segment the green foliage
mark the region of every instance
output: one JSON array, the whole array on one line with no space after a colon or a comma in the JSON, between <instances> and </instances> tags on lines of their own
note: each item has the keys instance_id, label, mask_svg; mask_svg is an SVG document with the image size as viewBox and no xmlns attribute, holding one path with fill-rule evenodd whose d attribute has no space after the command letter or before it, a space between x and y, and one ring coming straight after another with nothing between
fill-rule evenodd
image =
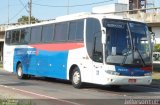
<instances>
[{"instance_id":1,"label":"green foliage","mask_svg":"<svg viewBox=\"0 0 160 105\"><path fill-rule=\"evenodd\" d=\"M4 100L0 99L0 105L17 105L18 102L16 100L10 99L2 99Z\"/></svg>"},{"instance_id":2,"label":"green foliage","mask_svg":"<svg viewBox=\"0 0 160 105\"><path fill-rule=\"evenodd\" d=\"M19 23L23 24L28 23L29 18L27 17L29 16L22 16L22 17L18 19L18 23ZM31 23L35 23L40 21L39 20L32 16L31 19Z\"/></svg>"},{"instance_id":3,"label":"green foliage","mask_svg":"<svg viewBox=\"0 0 160 105\"><path fill-rule=\"evenodd\" d=\"M4 69L3 68L3 65L0 61L0 70Z\"/></svg>"},{"instance_id":4,"label":"green foliage","mask_svg":"<svg viewBox=\"0 0 160 105\"><path fill-rule=\"evenodd\" d=\"M160 52L160 44L155 44L154 47L154 52Z\"/></svg>"},{"instance_id":5,"label":"green foliage","mask_svg":"<svg viewBox=\"0 0 160 105\"><path fill-rule=\"evenodd\" d=\"M0 105L36 105L36 104L31 102L31 100L29 101L30 100L25 100L24 98L24 101L22 100L9 99L5 98L7 99L0 99Z\"/></svg>"},{"instance_id":6,"label":"green foliage","mask_svg":"<svg viewBox=\"0 0 160 105\"><path fill-rule=\"evenodd\" d=\"M160 61L160 44L156 44L154 45L153 56L153 61Z\"/></svg>"}]
</instances>

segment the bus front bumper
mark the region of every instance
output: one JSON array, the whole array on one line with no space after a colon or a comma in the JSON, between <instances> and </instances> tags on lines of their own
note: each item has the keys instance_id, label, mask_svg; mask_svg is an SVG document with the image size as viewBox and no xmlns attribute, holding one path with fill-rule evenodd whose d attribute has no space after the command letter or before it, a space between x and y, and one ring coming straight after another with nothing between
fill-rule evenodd
<instances>
[{"instance_id":1,"label":"bus front bumper","mask_svg":"<svg viewBox=\"0 0 160 105\"><path fill-rule=\"evenodd\" d=\"M105 83L104 85L150 85L152 81L152 77L150 76L149 76L133 77L135 76L131 77L125 76L114 76L116 75L112 76L114 75L110 75L108 76L103 80L105 80L104 84Z\"/></svg>"}]
</instances>

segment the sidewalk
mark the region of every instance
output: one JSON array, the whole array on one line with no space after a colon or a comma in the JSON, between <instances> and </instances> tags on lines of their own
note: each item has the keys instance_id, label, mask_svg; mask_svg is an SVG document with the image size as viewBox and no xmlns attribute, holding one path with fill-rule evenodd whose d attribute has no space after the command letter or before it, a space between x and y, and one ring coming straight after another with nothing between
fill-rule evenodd
<instances>
[{"instance_id":1,"label":"sidewalk","mask_svg":"<svg viewBox=\"0 0 160 105\"><path fill-rule=\"evenodd\" d=\"M152 76L153 80L151 84L151 86L156 88L160 88L160 72L153 72Z\"/></svg>"},{"instance_id":2,"label":"sidewalk","mask_svg":"<svg viewBox=\"0 0 160 105\"><path fill-rule=\"evenodd\" d=\"M152 82L150 86L154 88L160 88L160 61L154 61L153 63L153 67L152 78L153 78Z\"/></svg>"},{"instance_id":3,"label":"sidewalk","mask_svg":"<svg viewBox=\"0 0 160 105\"><path fill-rule=\"evenodd\" d=\"M154 88L160 88L160 80L156 81L158 80L153 80L150 86Z\"/></svg>"},{"instance_id":4,"label":"sidewalk","mask_svg":"<svg viewBox=\"0 0 160 105\"><path fill-rule=\"evenodd\" d=\"M160 72L153 72L152 77L153 79L151 85L148 86L155 88L160 88ZM0 64L0 70L3 70L1 66Z\"/></svg>"},{"instance_id":5,"label":"sidewalk","mask_svg":"<svg viewBox=\"0 0 160 105\"><path fill-rule=\"evenodd\" d=\"M153 70L156 71L160 72L160 61L154 61L153 64Z\"/></svg>"}]
</instances>

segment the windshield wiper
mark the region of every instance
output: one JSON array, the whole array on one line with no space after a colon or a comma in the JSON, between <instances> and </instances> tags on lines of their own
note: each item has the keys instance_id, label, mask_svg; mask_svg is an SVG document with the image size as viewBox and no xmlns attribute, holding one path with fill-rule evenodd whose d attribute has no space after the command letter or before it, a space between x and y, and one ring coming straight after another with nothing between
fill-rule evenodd
<instances>
[{"instance_id":1,"label":"windshield wiper","mask_svg":"<svg viewBox=\"0 0 160 105\"><path fill-rule=\"evenodd\" d=\"M128 50L124 56L124 58L121 64L122 65L124 65L126 61L128 56L130 53L129 53L131 50L132 56L133 62L135 58L134 55L135 51L137 51L141 60L143 64L144 67L146 65L144 61L140 52L139 51L133 44L132 34L129 26L129 23L127 23L127 27L129 32L129 36L131 41L131 46L130 47L132 48L127 48L127 50Z\"/></svg>"},{"instance_id":2,"label":"windshield wiper","mask_svg":"<svg viewBox=\"0 0 160 105\"><path fill-rule=\"evenodd\" d=\"M143 66L146 66L145 62L140 52L139 53L139 49L135 47L135 51L137 51L139 55L142 62L143 62Z\"/></svg>"},{"instance_id":3,"label":"windshield wiper","mask_svg":"<svg viewBox=\"0 0 160 105\"><path fill-rule=\"evenodd\" d=\"M126 53L125 51L126 55L124 55L124 58L121 64L122 65L124 65L126 61L130 51L132 52L132 56L133 60L134 58L133 50L134 52L133 48L133 45L131 31L129 25L129 23L125 24L127 25L128 32L128 36L127 39L128 37L130 41L130 45L128 39L127 40L127 47L126 51L127 49Z\"/></svg>"},{"instance_id":4,"label":"windshield wiper","mask_svg":"<svg viewBox=\"0 0 160 105\"><path fill-rule=\"evenodd\" d=\"M129 47L127 50L126 48L127 51L123 53L126 53L122 55L124 55L124 58L121 64L123 66L125 63L129 54L131 54L129 52L131 51Z\"/></svg>"}]
</instances>

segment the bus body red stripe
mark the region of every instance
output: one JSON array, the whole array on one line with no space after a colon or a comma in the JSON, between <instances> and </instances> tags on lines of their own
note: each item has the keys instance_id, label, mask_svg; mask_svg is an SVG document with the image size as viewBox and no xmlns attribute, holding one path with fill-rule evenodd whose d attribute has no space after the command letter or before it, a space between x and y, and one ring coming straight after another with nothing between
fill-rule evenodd
<instances>
[{"instance_id":1,"label":"bus body red stripe","mask_svg":"<svg viewBox=\"0 0 160 105\"><path fill-rule=\"evenodd\" d=\"M53 43L49 44L31 44L30 46L35 48L39 50L55 51L62 51L75 49L84 47L84 44L82 43L57 43L51 44Z\"/></svg>"},{"instance_id":2,"label":"bus body red stripe","mask_svg":"<svg viewBox=\"0 0 160 105\"><path fill-rule=\"evenodd\" d=\"M144 67L140 69L147 71L152 71L152 67Z\"/></svg>"}]
</instances>

